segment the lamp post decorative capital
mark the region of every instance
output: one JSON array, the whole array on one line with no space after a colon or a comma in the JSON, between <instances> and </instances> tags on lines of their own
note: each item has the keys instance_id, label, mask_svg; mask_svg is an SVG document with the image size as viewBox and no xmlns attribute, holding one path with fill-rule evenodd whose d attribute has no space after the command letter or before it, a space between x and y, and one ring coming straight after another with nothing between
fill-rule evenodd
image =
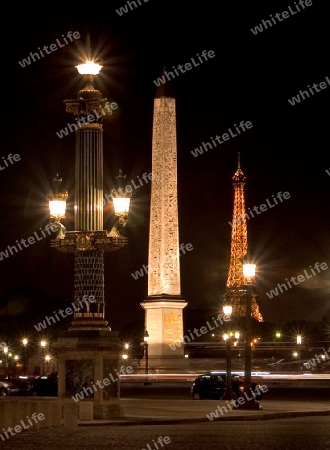
<instances>
[{"instance_id":1,"label":"lamp post decorative capital","mask_svg":"<svg viewBox=\"0 0 330 450\"><path fill-rule=\"evenodd\" d=\"M105 231L66 231L64 239L56 239L51 241L51 246L61 251L66 253L87 252L93 251L108 252L116 251L127 245L128 239L123 236L109 236L108 232L104 230Z\"/></svg>"}]
</instances>

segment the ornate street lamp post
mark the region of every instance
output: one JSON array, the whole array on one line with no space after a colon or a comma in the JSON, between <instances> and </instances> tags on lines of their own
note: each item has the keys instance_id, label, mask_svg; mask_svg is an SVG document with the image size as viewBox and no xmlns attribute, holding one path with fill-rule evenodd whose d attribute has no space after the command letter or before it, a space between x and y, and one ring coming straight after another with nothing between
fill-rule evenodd
<instances>
[{"instance_id":1,"label":"ornate street lamp post","mask_svg":"<svg viewBox=\"0 0 330 450\"><path fill-rule=\"evenodd\" d=\"M55 187L49 203L50 216L57 226L58 234L51 244L53 248L73 256L74 264L74 297L73 308L68 308L73 314L73 320L67 332L63 334L53 346L58 350L58 395L61 399L77 389L77 383L71 383L73 373L79 373L82 380L84 370L93 380L102 380L110 372L114 375L119 366L119 358L122 346L117 332L111 330L105 316L105 289L104 254L119 250L127 245L128 239L124 232L127 221L130 194L120 191L113 195L113 200L117 222L111 231L104 230L103 215L103 117L112 114L111 106L101 92L94 87L94 80L103 67L91 60L76 66L86 85L78 91L76 98L65 100L66 112L72 114L75 120L70 126L70 130L75 132L75 168L74 231L67 231L60 221L65 215L65 204L69 193L60 189L61 178L57 175L54 181ZM117 396L119 382L104 389L99 389L93 393L94 418L104 418L106 414L110 416L120 411L119 405L110 404ZM82 304L82 299L91 297L95 300Z\"/></svg>"},{"instance_id":2,"label":"ornate street lamp post","mask_svg":"<svg viewBox=\"0 0 330 450\"><path fill-rule=\"evenodd\" d=\"M5 356L6 375L7 376L11 375L11 362L12 354L9 350L8 346L6 345L4 346L3 347L3 352Z\"/></svg>"},{"instance_id":3,"label":"ornate street lamp post","mask_svg":"<svg viewBox=\"0 0 330 450\"><path fill-rule=\"evenodd\" d=\"M225 341L226 345L226 389L224 394L222 397L223 400L229 400L236 399L236 395L234 394L232 390L231 373L231 337L229 333L225 333L223 336L223 340ZM226 302L223 307L223 312L225 316L230 317L231 317L232 311L232 306L230 303Z\"/></svg>"},{"instance_id":4,"label":"ornate street lamp post","mask_svg":"<svg viewBox=\"0 0 330 450\"><path fill-rule=\"evenodd\" d=\"M73 124L76 134L75 182L74 231L68 231L60 222L65 216L65 210L68 192L60 189L62 179L57 175L54 179L54 191L49 197L50 216L58 228L58 233L51 245L59 251L73 254L75 270L74 302L77 306L74 312L74 320L70 329L79 331L83 330L98 329L109 330L108 324L105 319L104 280L104 253L116 251L127 245L127 238L123 232L127 222L131 194L121 190L112 190L116 221L111 231L103 230L103 115L112 114L109 104L100 91L96 90L93 84L94 78L101 72L102 66L91 61L86 62L75 67L85 80L85 87L79 91L76 99L65 100L66 111L74 115L78 124ZM78 309L79 302L87 295L93 295L96 301L92 304L86 303L86 312ZM125 178L120 171L117 181Z\"/></svg>"},{"instance_id":5,"label":"ornate street lamp post","mask_svg":"<svg viewBox=\"0 0 330 450\"><path fill-rule=\"evenodd\" d=\"M222 396L222 400L236 400L237 398L236 394L233 392L232 387L231 363L231 348L233 344L237 343L240 335L238 331L234 332L230 332L223 334L223 338L226 344L226 369L227 367L226 374L226 389L224 395Z\"/></svg>"},{"instance_id":6,"label":"ornate street lamp post","mask_svg":"<svg viewBox=\"0 0 330 450\"><path fill-rule=\"evenodd\" d=\"M243 274L246 281L245 290L246 304L245 319L246 323L245 328L245 350L244 373L244 390L243 394L245 402L239 403L238 408L241 409L259 409L259 403L256 401L251 389L252 353L251 340L252 342L252 322L251 318L252 310L251 306L253 294L253 282L255 275L256 264L243 264Z\"/></svg>"},{"instance_id":7,"label":"ornate street lamp post","mask_svg":"<svg viewBox=\"0 0 330 450\"><path fill-rule=\"evenodd\" d=\"M23 374L26 375L27 373L27 357L26 348L28 343L28 339L27 338L23 338L22 340L23 348Z\"/></svg>"}]
</instances>

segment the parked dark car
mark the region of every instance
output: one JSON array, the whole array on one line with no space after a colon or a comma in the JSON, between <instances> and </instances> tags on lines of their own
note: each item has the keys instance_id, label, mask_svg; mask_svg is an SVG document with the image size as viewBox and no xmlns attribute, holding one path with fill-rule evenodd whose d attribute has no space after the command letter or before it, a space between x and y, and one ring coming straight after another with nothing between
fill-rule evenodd
<instances>
[{"instance_id":1,"label":"parked dark car","mask_svg":"<svg viewBox=\"0 0 330 450\"><path fill-rule=\"evenodd\" d=\"M226 388L226 372L208 372L197 377L194 381L190 392L193 400L210 399L220 400L225 392ZM232 384L231 382L232 389L236 396L239 397L243 395L244 387L244 378L238 374L232 373ZM252 382L251 385L252 389L255 393L256 400L262 400L262 392L259 384Z\"/></svg>"},{"instance_id":2,"label":"parked dark car","mask_svg":"<svg viewBox=\"0 0 330 450\"><path fill-rule=\"evenodd\" d=\"M13 378L9 377L4 379L0 382L0 396L22 396L29 395L28 391L31 384L32 377L25 376L21 376L17 378Z\"/></svg>"},{"instance_id":3,"label":"parked dark car","mask_svg":"<svg viewBox=\"0 0 330 450\"><path fill-rule=\"evenodd\" d=\"M57 397L58 393L58 372L52 372L46 375L37 376L31 383L28 389L28 395L37 396L44 396Z\"/></svg>"},{"instance_id":4,"label":"parked dark car","mask_svg":"<svg viewBox=\"0 0 330 450\"><path fill-rule=\"evenodd\" d=\"M2 380L4 381L0 381L0 396L2 397L7 396L9 391L10 383L8 380Z\"/></svg>"}]
</instances>

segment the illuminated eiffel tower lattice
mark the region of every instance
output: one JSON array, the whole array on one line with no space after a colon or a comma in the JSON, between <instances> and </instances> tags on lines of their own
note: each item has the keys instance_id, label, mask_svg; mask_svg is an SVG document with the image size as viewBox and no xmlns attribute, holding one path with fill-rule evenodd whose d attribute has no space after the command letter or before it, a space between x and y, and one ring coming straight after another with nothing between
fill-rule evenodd
<instances>
[{"instance_id":1,"label":"illuminated eiffel tower lattice","mask_svg":"<svg viewBox=\"0 0 330 450\"><path fill-rule=\"evenodd\" d=\"M244 187L246 183L246 177L240 166L240 153L238 153L238 167L232 179L232 183L234 188L234 202L231 241L231 251L229 271L226 287L226 299L231 302L232 308L232 315L238 317L245 317L245 298L243 286L248 282L243 275L243 258L246 257L248 249L247 238L247 229L245 205L244 191ZM252 317L262 323L263 318L260 312L255 296L252 297Z\"/></svg>"}]
</instances>

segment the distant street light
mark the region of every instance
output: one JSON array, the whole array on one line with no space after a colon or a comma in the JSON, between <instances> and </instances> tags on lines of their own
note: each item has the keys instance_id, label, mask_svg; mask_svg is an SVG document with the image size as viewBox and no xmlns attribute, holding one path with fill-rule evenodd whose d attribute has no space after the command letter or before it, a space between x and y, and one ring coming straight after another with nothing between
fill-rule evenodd
<instances>
[{"instance_id":1,"label":"distant street light","mask_svg":"<svg viewBox=\"0 0 330 450\"><path fill-rule=\"evenodd\" d=\"M44 368L44 372L47 373L48 373L49 369L49 364L52 358L51 355L47 354L44 357L45 366Z\"/></svg>"},{"instance_id":2,"label":"distant street light","mask_svg":"<svg viewBox=\"0 0 330 450\"><path fill-rule=\"evenodd\" d=\"M125 342L123 348L124 346L124 353L122 355L122 359L127 360L128 358L128 351L130 346L129 343Z\"/></svg>"}]
</instances>

